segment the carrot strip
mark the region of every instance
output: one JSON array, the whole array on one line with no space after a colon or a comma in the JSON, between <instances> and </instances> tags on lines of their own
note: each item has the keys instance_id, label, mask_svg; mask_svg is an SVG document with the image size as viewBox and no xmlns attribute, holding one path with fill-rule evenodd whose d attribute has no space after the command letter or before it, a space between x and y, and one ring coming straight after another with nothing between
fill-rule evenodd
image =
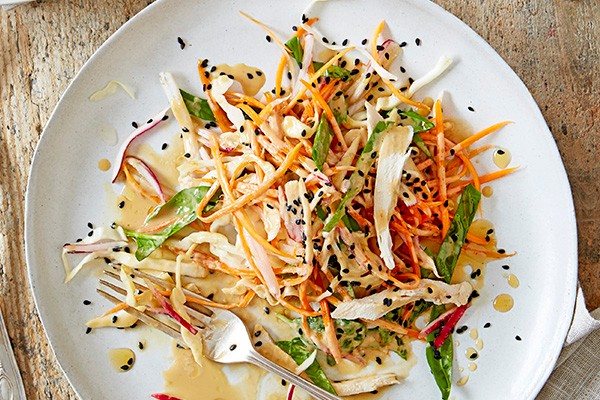
<instances>
[{"instance_id":1,"label":"carrot strip","mask_svg":"<svg viewBox=\"0 0 600 400\"><path fill-rule=\"evenodd\" d=\"M435 128L437 133L437 143L436 162L439 184L439 190L440 200L445 203L441 206L442 228L442 237L445 237L450 225L450 221L446 203L447 199L447 193L445 163L445 153L444 128L441 104L439 99L434 103L435 113L435 118L436 124Z\"/></svg>"},{"instance_id":2,"label":"carrot strip","mask_svg":"<svg viewBox=\"0 0 600 400\"><path fill-rule=\"evenodd\" d=\"M340 362L342 358L339 342L336 336L336 331L333 319L332 318L330 312L329 303L324 299L320 301L322 313L325 330L325 335L327 339L329 345L329 349L336 362Z\"/></svg>"},{"instance_id":3,"label":"carrot strip","mask_svg":"<svg viewBox=\"0 0 600 400\"><path fill-rule=\"evenodd\" d=\"M275 97L280 97L282 79L284 70L287 63L287 60L285 56L282 56L276 73L275 84Z\"/></svg>"},{"instance_id":4,"label":"carrot strip","mask_svg":"<svg viewBox=\"0 0 600 400\"><path fill-rule=\"evenodd\" d=\"M385 24L385 20L382 20L376 28L374 32L373 33L371 40L371 53L372 57L376 60L379 60L379 57L377 47L377 40L383 29Z\"/></svg>"}]
</instances>

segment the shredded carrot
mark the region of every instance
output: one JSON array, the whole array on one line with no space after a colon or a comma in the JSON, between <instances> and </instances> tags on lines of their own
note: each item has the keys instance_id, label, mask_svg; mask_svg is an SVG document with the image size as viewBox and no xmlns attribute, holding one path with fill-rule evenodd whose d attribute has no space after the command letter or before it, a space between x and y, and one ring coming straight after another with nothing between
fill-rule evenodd
<instances>
[{"instance_id":1,"label":"shredded carrot","mask_svg":"<svg viewBox=\"0 0 600 400\"><path fill-rule=\"evenodd\" d=\"M376 60L379 60L379 57L377 47L377 41L379 36L383 30L386 21L382 20L377 27L373 33L371 40L371 53L372 57Z\"/></svg>"},{"instance_id":2,"label":"shredded carrot","mask_svg":"<svg viewBox=\"0 0 600 400\"><path fill-rule=\"evenodd\" d=\"M336 336L336 331L333 319L332 319L328 302L325 299L320 301L323 319L325 330L325 335L328 341L328 348L331 352L331 354L337 362L341 362L342 358L339 342Z\"/></svg>"},{"instance_id":3,"label":"shredded carrot","mask_svg":"<svg viewBox=\"0 0 600 400\"><path fill-rule=\"evenodd\" d=\"M229 132L233 130L231 127L231 123L228 119L225 113L216 103L212 97L210 91L207 91L208 102L212 112L215 117L215 120L220 129L224 132ZM198 72L202 83L206 88L210 83L209 74L202 65L203 61L199 59L197 66Z\"/></svg>"},{"instance_id":4,"label":"shredded carrot","mask_svg":"<svg viewBox=\"0 0 600 400\"><path fill-rule=\"evenodd\" d=\"M469 137L462 141L452 148L456 153L466 148L477 141L486 136L498 130L503 127L512 122L513 121L505 121L493 125Z\"/></svg>"},{"instance_id":5,"label":"shredded carrot","mask_svg":"<svg viewBox=\"0 0 600 400\"><path fill-rule=\"evenodd\" d=\"M237 104L236 106L247 114L257 126L261 126L263 121L260 117L249 105L245 104Z\"/></svg>"},{"instance_id":6,"label":"shredded carrot","mask_svg":"<svg viewBox=\"0 0 600 400\"><path fill-rule=\"evenodd\" d=\"M275 82L275 97L279 97L280 95L281 90L281 86L284 70L287 63L287 60L285 56L282 56L276 73Z\"/></svg>"},{"instance_id":7,"label":"shredded carrot","mask_svg":"<svg viewBox=\"0 0 600 400\"><path fill-rule=\"evenodd\" d=\"M445 237L450 225L449 215L446 203L447 199L447 193L445 163L445 141L442 109L440 100L439 99L434 103L435 113L435 118L436 124L435 128L437 133L437 143L436 162L439 184L439 190L440 200L445 203L441 206L442 228L442 236Z\"/></svg>"}]
</instances>

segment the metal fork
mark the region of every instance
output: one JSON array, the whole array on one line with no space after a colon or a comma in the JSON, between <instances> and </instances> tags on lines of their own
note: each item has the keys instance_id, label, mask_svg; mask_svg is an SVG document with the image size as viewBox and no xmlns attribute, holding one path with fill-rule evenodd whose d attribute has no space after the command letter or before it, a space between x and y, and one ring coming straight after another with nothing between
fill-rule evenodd
<instances>
[{"instance_id":1,"label":"metal fork","mask_svg":"<svg viewBox=\"0 0 600 400\"><path fill-rule=\"evenodd\" d=\"M204 355L213 361L226 364L233 363L250 363L255 365L275 374L309 393L317 400L339 400L341 399L266 358L254 350L245 324L231 311L209 307L200 306L196 304L189 304L184 307L191 318L191 324L198 327L204 343ZM172 337L185 347L187 347L181 335L179 326L170 319L158 318L156 314L147 312L143 313L132 307L127 307L126 311L134 315L144 323ZM120 277L116 270L105 269L97 292L115 304L119 304L123 302L122 296L126 296L126 291L121 286ZM136 288L143 291L148 290L147 284L153 284L166 289L171 289L175 286L171 283L137 270L132 270ZM193 292L183 289L186 295L195 297L203 300L207 300Z\"/></svg>"}]
</instances>

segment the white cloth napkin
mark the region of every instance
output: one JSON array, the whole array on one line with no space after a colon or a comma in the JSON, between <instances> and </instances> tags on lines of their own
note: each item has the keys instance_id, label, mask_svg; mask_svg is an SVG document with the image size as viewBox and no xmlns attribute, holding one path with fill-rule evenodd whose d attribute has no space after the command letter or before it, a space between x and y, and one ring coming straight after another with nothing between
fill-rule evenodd
<instances>
[{"instance_id":1,"label":"white cloth napkin","mask_svg":"<svg viewBox=\"0 0 600 400\"><path fill-rule=\"evenodd\" d=\"M561 400L565 399L582 400L600 400L600 307L590 313L586 308L584 296L581 288L579 288L572 323L565 342L565 346L556 364L553 372L538 396L536 400Z\"/></svg>"}]
</instances>

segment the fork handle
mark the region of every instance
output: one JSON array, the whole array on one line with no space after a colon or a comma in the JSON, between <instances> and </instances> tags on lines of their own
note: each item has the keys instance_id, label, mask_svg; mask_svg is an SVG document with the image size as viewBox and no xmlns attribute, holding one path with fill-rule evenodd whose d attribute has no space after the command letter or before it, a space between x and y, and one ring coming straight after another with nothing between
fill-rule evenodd
<instances>
[{"instance_id":1,"label":"fork handle","mask_svg":"<svg viewBox=\"0 0 600 400\"><path fill-rule=\"evenodd\" d=\"M304 390L313 396L317 400L340 400L340 398L321 388L308 381L296 374L282 367L261 355L253 350L249 356L249 362L264 369L274 373L294 385Z\"/></svg>"}]
</instances>

